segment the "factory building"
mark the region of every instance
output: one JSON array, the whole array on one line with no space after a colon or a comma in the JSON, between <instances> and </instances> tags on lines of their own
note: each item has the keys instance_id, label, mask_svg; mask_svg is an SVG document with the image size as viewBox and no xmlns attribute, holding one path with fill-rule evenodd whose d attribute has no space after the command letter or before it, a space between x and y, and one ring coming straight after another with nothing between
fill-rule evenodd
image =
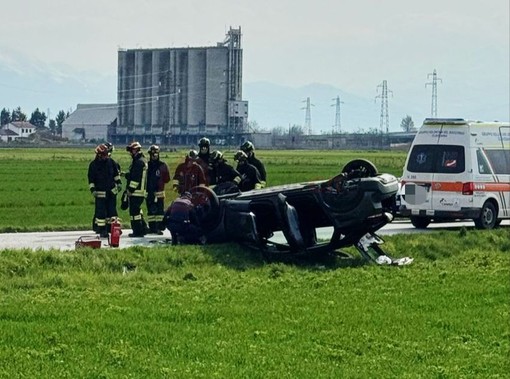
<instances>
[{"instance_id":1,"label":"factory building","mask_svg":"<svg viewBox=\"0 0 510 379\"><path fill-rule=\"evenodd\" d=\"M110 134L115 143L127 143L136 139L144 144L193 145L204 135L219 144L239 145L247 138L248 101L242 101L242 62L241 29L230 28L224 41L210 47L141 49L118 50L118 114L117 123Z\"/></svg>"}]
</instances>

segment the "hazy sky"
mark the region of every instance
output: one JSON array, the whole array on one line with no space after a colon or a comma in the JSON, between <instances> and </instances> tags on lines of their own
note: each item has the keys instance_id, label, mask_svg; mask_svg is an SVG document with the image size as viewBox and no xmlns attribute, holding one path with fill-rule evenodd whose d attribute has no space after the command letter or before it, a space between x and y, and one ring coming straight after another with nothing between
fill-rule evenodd
<instances>
[{"instance_id":1,"label":"hazy sky","mask_svg":"<svg viewBox=\"0 0 510 379\"><path fill-rule=\"evenodd\" d=\"M427 74L436 69L443 82L437 89L445 107L463 101L463 96L491 99L481 105L485 109L491 105L508 110L509 99L510 51L509 0L430 0L424 1L402 0L236 0L179 0L12 0L2 4L2 21L0 25L0 65L3 51L15 51L48 63L64 64L76 69L97 71L108 74L116 74L118 48L208 46L223 40L229 26L242 28L244 57L243 78L245 82L267 81L295 87L312 83L325 83L362 96L376 96L376 86L386 79L394 97L430 99L430 88L426 90Z\"/></svg>"}]
</instances>

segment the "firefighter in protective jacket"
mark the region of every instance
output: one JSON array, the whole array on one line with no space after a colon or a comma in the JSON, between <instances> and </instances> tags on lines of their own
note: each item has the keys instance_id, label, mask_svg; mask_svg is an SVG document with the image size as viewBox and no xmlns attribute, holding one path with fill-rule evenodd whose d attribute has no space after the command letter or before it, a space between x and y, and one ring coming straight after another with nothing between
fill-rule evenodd
<instances>
[{"instance_id":1,"label":"firefighter in protective jacket","mask_svg":"<svg viewBox=\"0 0 510 379\"><path fill-rule=\"evenodd\" d=\"M258 189L262 188L262 186L260 174L257 168L249 163L248 162L248 158L246 153L240 150L234 155L234 160L238 162L237 170L241 175L241 181L238 186L241 191L249 191L254 189Z\"/></svg>"},{"instance_id":2,"label":"firefighter in protective jacket","mask_svg":"<svg viewBox=\"0 0 510 379\"><path fill-rule=\"evenodd\" d=\"M248 157L247 162L252 165L256 167L260 174L261 186L263 189L266 185L266 179L267 181L266 170L264 165L255 155L255 148L252 142L246 141L240 146L240 150L246 153L247 157Z\"/></svg>"},{"instance_id":3,"label":"firefighter in protective jacket","mask_svg":"<svg viewBox=\"0 0 510 379\"><path fill-rule=\"evenodd\" d=\"M103 237L108 237L108 226L112 218L116 218L118 216L116 208L116 196L122 187L119 170L117 165L108 155L108 149L106 145L102 144L95 148L96 155L94 160L89 164L88 175L89 188L95 199L95 211L93 225L93 229Z\"/></svg>"},{"instance_id":4,"label":"firefighter in protective jacket","mask_svg":"<svg viewBox=\"0 0 510 379\"><path fill-rule=\"evenodd\" d=\"M152 145L148 150L149 157L147 177L147 196L146 200L147 210L147 220L150 233L155 234L162 235L166 227L163 223L164 212L165 188L165 184L170 181L169 169L166 163L160 160L160 148L156 145Z\"/></svg>"},{"instance_id":5,"label":"firefighter in protective jacket","mask_svg":"<svg viewBox=\"0 0 510 379\"><path fill-rule=\"evenodd\" d=\"M180 195L196 186L202 185L207 186L207 178L202 166L199 162L198 153L194 150L190 150L186 157L184 162L179 164L176 168L173 179L173 187Z\"/></svg>"},{"instance_id":6,"label":"firefighter in protective jacket","mask_svg":"<svg viewBox=\"0 0 510 379\"><path fill-rule=\"evenodd\" d=\"M132 160L131 166L125 176L127 181L126 185L126 189L129 199L129 214L133 233L129 234L129 237L143 237L148 229L143 218L141 207L146 195L146 187L148 166L144 156L141 150L141 146L139 142L133 142L125 148L130 153Z\"/></svg>"}]
</instances>

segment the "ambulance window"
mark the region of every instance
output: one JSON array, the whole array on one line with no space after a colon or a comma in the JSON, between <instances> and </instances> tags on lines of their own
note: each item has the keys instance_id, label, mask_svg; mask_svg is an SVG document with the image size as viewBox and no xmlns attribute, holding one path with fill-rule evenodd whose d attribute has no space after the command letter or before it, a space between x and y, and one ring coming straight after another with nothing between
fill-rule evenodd
<instances>
[{"instance_id":1,"label":"ambulance window","mask_svg":"<svg viewBox=\"0 0 510 379\"><path fill-rule=\"evenodd\" d=\"M421 173L428 172L433 172L434 158L434 145L415 145L411 151L407 167L408 171L413 172Z\"/></svg>"},{"instance_id":2,"label":"ambulance window","mask_svg":"<svg viewBox=\"0 0 510 379\"><path fill-rule=\"evenodd\" d=\"M493 168L495 174L510 175L510 151L506 150L501 150L491 149L485 151L488 158Z\"/></svg>"},{"instance_id":3,"label":"ambulance window","mask_svg":"<svg viewBox=\"0 0 510 379\"><path fill-rule=\"evenodd\" d=\"M476 153L477 155L477 160L478 170L480 174L489 174L491 173L489 164L487 160L480 149L477 149Z\"/></svg>"},{"instance_id":4,"label":"ambulance window","mask_svg":"<svg viewBox=\"0 0 510 379\"><path fill-rule=\"evenodd\" d=\"M464 172L464 148L461 146L457 146L443 145L441 146L437 146L438 150L438 163L436 172L441 173L459 173Z\"/></svg>"},{"instance_id":5,"label":"ambulance window","mask_svg":"<svg viewBox=\"0 0 510 379\"><path fill-rule=\"evenodd\" d=\"M408 163L407 171L419 173L460 173L465 171L465 161L464 146L447 145L415 145L411 151Z\"/></svg>"}]
</instances>

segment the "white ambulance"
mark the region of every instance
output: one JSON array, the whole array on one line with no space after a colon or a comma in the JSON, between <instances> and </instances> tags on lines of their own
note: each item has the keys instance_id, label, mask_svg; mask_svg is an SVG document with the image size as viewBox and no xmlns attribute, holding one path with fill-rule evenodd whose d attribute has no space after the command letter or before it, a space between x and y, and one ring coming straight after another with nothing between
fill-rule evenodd
<instances>
[{"instance_id":1,"label":"white ambulance","mask_svg":"<svg viewBox=\"0 0 510 379\"><path fill-rule=\"evenodd\" d=\"M498 225L502 219L510 219L510 123L467 121L463 119L425 119L414 140L407 157L401 181L402 193L400 212L402 216L409 217L415 228L426 228L432 220L436 222L458 219L473 219L477 228L490 229Z\"/></svg>"}]
</instances>

